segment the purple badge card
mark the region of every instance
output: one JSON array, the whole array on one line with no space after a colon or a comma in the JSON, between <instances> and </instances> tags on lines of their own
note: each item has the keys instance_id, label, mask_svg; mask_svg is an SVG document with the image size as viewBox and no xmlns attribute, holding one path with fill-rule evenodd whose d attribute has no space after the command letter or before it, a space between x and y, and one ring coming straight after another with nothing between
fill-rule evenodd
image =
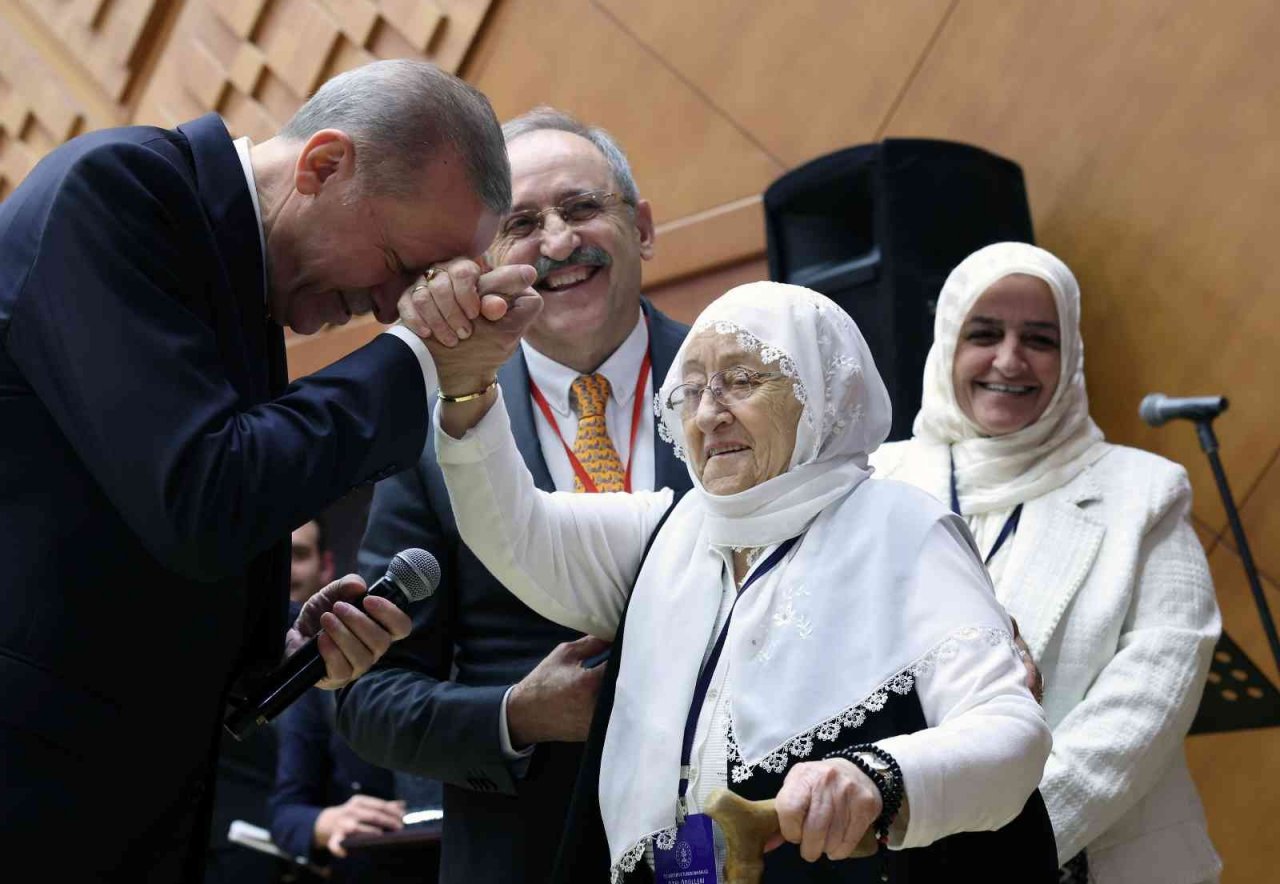
<instances>
[{"instance_id":1,"label":"purple badge card","mask_svg":"<svg viewBox=\"0 0 1280 884\"><path fill-rule=\"evenodd\" d=\"M684 824L677 829L673 845L668 850L654 844L656 880L660 884L716 884L717 880L712 819L706 814L689 815Z\"/></svg>"}]
</instances>

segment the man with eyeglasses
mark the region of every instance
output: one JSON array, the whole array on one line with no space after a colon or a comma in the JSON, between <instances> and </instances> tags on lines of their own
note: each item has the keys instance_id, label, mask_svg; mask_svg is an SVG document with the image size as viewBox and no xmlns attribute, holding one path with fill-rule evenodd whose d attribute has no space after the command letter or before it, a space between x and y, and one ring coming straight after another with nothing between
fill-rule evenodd
<instances>
[{"instance_id":1,"label":"man with eyeglasses","mask_svg":"<svg viewBox=\"0 0 1280 884\"><path fill-rule=\"evenodd\" d=\"M437 592L414 612L415 631L341 699L339 727L362 756L380 765L445 781L441 882L548 880L605 666L598 665L608 646L554 624L523 606L486 571L459 540L430 436L417 466L377 486L360 558L360 571L372 577L382 573L394 552L413 545L430 550L441 559L444 578ZM503 218L487 258L493 265L532 264L544 306L515 355L497 377L523 458L541 489L584 492L689 487L688 471L655 433L651 402L687 330L641 299L641 262L653 256L654 226L650 204L639 197L625 156L608 134L544 107L504 125L513 179L513 210ZM418 303L422 314L469 332L467 317L440 314L436 306L472 284L482 268L459 259L430 274ZM463 400L486 392L495 378L442 371L457 387L440 393ZM449 347L466 333L438 341Z\"/></svg>"}]
</instances>

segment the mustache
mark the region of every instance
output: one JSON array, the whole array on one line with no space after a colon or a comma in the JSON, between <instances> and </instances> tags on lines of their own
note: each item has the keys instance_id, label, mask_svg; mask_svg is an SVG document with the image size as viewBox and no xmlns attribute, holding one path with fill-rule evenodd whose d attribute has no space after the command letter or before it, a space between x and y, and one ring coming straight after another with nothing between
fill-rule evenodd
<instances>
[{"instance_id":1,"label":"mustache","mask_svg":"<svg viewBox=\"0 0 1280 884\"><path fill-rule=\"evenodd\" d=\"M582 246L572 252L566 259L557 260L542 256L538 257L534 263L537 274L535 285L542 282L550 274L560 269L571 266L589 266L606 267L611 265L612 259L609 253L596 246Z\"/></svg>"}]
</instances>

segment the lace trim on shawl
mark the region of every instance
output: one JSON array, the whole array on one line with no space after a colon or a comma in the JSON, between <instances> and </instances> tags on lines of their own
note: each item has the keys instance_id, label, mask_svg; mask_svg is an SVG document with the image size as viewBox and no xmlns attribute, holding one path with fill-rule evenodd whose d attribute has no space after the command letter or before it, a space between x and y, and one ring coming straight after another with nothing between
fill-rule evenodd
<instances>
[{"instance_id":1,"label":"lace trim on shawl","mask_svg":"<svg viewBox=\"0 0 1280 884\"><path fill-rule=\"evenodd\" d=\"M947 659L956 653L960 641L984 640L993 648L1005 643L1016 657L1017 649L1010 634L1001 629L965 627L952 633L925 655L890 678L863 700L805 732L793 737L755 764L749 764L742 757L733 729L732 720L728 721L726 736L730 778L733 783L746 782L759 768L776 775L784 773L793 761L809 758L818 742L834 742L843 730L859 728L866 720L869 713L881 711L888 700L890 692L904 696L913 689L917 678L932 671L939 661Z\"/></svg>"},{"instance_id":2,"label":"lace trim on shawl","mask_svg":"<svg viewBox=\"0 0 1280 884\"><path fill-rule=\"evenodd\" d=\"M731 780L735 783L747 781L759 768L774 774L783 774L792 761L810 757L818 742L834 742L843 730L859 728L866 720L869 713L880 711L887 703L890 692L904 696L914 688L917 678L932 671L939 661L945 660L955 654L961 641L985 640L991 648L1006 644L1012 655L1021 658L1011 634L1002 629L965 627L953 632L922 657L888 679L865 699L807 731L792 738L755 764L748 764L743 759L735 737L731 717L727 723L726 746ZM676 827L669 827L647 835L633 844L610 869L611 884L621 884L625 876L636 869L651 842L656 848L668 850L674 846Z\"/></svg>"},{"instance_id":3,"label":"lace trim on shawl","mask_svg":"<svg viewBox=\"0 0 1280 884\"><path fill-rule=\"evenodd\" d=\"M612 867L610 871L611 884L621 884L625 876L634 870L644 857L647 847L652 843L656 849L671 850L675 845L677 828L672 826L653 833L640 839L627 850Z\"/></svg>"}]
</instances>

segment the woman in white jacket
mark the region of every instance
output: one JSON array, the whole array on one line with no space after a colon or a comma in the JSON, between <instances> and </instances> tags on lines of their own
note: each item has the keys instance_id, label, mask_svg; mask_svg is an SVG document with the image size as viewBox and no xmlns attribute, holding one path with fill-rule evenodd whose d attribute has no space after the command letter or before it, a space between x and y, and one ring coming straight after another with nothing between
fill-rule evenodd
<instances>
[{"instance_id":1,"label":"woman in white jacket","mask_svg":"<svg viewBox=\"0 0 1280 884\"><path fill-rule=\"evenodd\" d=\"M1187 769L1182 743L1199 702L1221 622L1204 554L1187 520L1191 492L1184 468L1153 454L1107 443L1089 415L1079 325L1079 288L1070 270L1049 252L1023 243L999 243L966 257L947 279L938 302L934 342L926 362L922 403L911 440L882 446L872 459L878 476L907 481L929 491L966 519L993 579L999 599L1015 619L1044 676L1043 701L1055 740L1040 788L1051 816L1065 881L1184 884L1216 880L1222 866L1209 840L1202 808Z\"/></svg>"}]
</instances>

